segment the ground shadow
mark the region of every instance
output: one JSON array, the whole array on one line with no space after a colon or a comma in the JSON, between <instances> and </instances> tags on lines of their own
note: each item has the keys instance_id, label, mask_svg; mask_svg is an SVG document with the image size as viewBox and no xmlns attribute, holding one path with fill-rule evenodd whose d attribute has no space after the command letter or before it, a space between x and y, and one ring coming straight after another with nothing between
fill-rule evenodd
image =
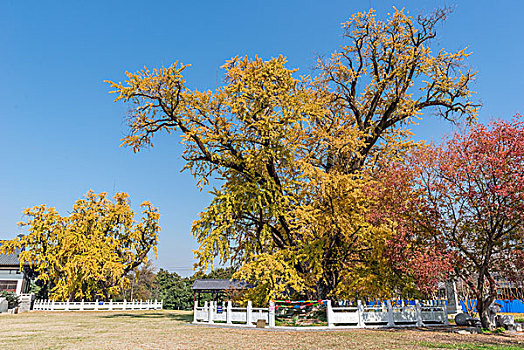
<instances>
[{"instance_id":1,"label":"ground shadow","mask_svg":"<svg viewBox=\"0 0 524 350\"><path fill-rule=\"evenodd\" d=\"M456 347L461 349L498 349L502 350L507 348L509 350L514 349L514 346L524 349L521 344L522 338L518 338L518 333L505 332L500 334L496 333L486 334L468 334L466 335L456 334L457 331L462 330L472 331L474 327L451 325L447 326L417 327L370 329L367 330L393 332L397 333L409 331L420 332L427 332L438 336L433 339L417 342L417 346L423 346L434 347L441 346L444 348L451 346L449 342L458 342L466 344L472 347ZM447 333L448 336L441 338L437 335ZM454 349L455 347L448 347Z\"/></svg>"},{"instance_id":2,"label":"ground shadow","mask_svg":"<svg viewBox=\"0 0 524 350\"><path fill-rule=\"evenodd\" d=\"M148 312L146 313L120 313L108 315L100 316L98 317L110 319L121 318L127 318L150 319L170 319L175 321L186 322L193 322L193 314L185 314L164 312L160 313L161 312Z\"/></svg>"}]
</instances>

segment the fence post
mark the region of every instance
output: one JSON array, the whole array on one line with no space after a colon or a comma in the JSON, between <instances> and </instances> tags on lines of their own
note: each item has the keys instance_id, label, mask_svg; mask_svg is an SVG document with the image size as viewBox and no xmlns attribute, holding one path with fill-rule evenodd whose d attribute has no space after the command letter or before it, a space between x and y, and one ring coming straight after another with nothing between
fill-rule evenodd
<instances>
[{"instance_id":1,"label":"fence post","mask_svg":"<svg viewBox=\"0 0 524 350\"><path fill-rule=\"evenodd\" d=\"M247 304L246 315L246 324L249 326L251 326L252 310L252 303L250 299Z\"/></svg>"},{"instance_id":2,"label":"fence post","mask_svg":"<svg viewBox=\"0 0 524 350\"><path fill-rule=\"evenodd\" d=\"M391 300L387 300L386 302L387 308L387 317L388 321L387 326L389 327L393 327L394 325L394 320L393 309L392 305Z\"/></svg>"},{"instance_id":3,"label":"fence post","mask_svg":"<svg viewBox=\"0 0 524 350\"><path fill-rule=\"evenodd\" d=\"M328 327L334 327L333 308L332 310L331 300L327 300L326 307L326 312Z\"/></svg>"},{"instance_id":4,"label":"fence post","mask_svg":"<svg viewBox=\"0 0 524 350\"><path fill-rule=\"evenodd\" d=\"M444 323L447 327L449 324L448 313L448 309L446 304L445 301L446 300L441 300L441 305L444 315Z\"/></svg>"},{"instance_id":5,"label":"fence post","mask_svg":"<svg viewBox=\"0 0 524 350\"><path fill-rule=\"evenodd\" d=\"M274 301L270 301L269 310L269 316L268 314L269 322L269 326L270 328L274 328L275 326L275 303Z\"/></svg>"},{"instance_id":6,"label":"fence post","mask_svg":"<svg viewBox=\"0 0 524 350\"><path fill-rule=\"evenodd\" d=\"M364 328L365 326L363 314L364 314L364 307L361 300L357 300L357 304L358 320L358 327Z\"/></svg>"},{"instance_id":7,"label":"fence post","mask_svg":"<svg viewBox=\"0 0 524 350\"><path fill-rule=\"evenodd\" d=\"M197 314L198 302L196 299L194 302L194 306L193 310L194 312L193 319L193 323L197 323Z\"/></svg>"},{"instance_id":8,"label":"fence post","mask_svg":"<svg viewBox=\"0 0 524 350\"><path fill-rule=\"evenodd\" d=\"M232 322L232 301L230 300L227 301L226 318L226 322L227 324L231 324Z\"/></svg>"},{"instance_id":9,"label":"fence post","mask_svg":"<svg viewBox=\"0 0 524 350\"><path fill-rule=\"evenodd\" d=\"M82 299L80 305L80 311L84 311L84 299Z\"/></svg>"},{"instance_id":10,"label":"fence post","mask_svg":"<svg viewBox=\"0 0 524 350\"><path fill-rule=\"evenodd\" d=\"M209 305L208 312L208 323L214 323L213 319L214 303L215 302L210 301L208 305Z\"/></svg>"},{"instance_id":11,"label":"fence post","mask_svg":"<svg viewBox=\"0 0 524 350\"><path fill-rule=\"evenodd\" d=\"M419 300L415 300L416 319L416 326L418 327L422 327L423 325L420 302Z\"/></svg>"},{"instance_id":12,"label":"fence post","mask_svg":"<svg viewBox=\"0 0 524 350\"><path fill-rule=\"evenodd\" d=\"M127 308L127 301L128 300L124 299L123 304L123 310L126 310Z\"/></svg>"},{"instance_id":13,"label":"fence post","mask_svg":"<svg viewBox=\"0 0 524 350\"><path fill-rule=\"evenodd\" d=\"M55 302L53 299L51 302L51 306L50 310L53 311L54 311L54 306Z\"/></svg>"}]
</instances>

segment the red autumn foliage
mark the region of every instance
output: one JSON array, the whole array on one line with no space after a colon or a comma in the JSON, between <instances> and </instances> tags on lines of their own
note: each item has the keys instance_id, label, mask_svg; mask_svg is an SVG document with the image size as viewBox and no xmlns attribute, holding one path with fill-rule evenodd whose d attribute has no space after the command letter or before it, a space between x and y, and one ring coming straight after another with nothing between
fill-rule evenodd
<instances>
[{"instance_id":1,"label":"red autumn foliage","mask_svg":"<svg viewBox=\"0 0 524 350\"><path fill-rule=\"evenodd\" d=\"M455 255L454 266L455 275L464 281L478 300L477 309L484 327L491 327L486 310L497 296L496 283L498 279L518 280L524 277L522 260L524 237L524 124L521 115L517 115L510 121L497 120L485 125L477 124L465 132L457 133L441 146L428 146L413 152L406 163L396 165L401 177L410 182L410 195L417 199L412 208L413 223L437 239L448 251Z\"/></svg>"},{"instance_id":2,"label":"red autumn foliage","mask_svg":"<svg viewBox=\"0 0 524 350\"><path fill-rule=\"evenodd\" d=\"M430 234L417 222L415 213L420 211L424 204L423 198L419 197L411 188L414 173L406 174L402 172L406 169L400 164L386 164L377 172L381 185L372 190L377 199L377 206L370 211L371 213L368 219L374 224L389 222L395 229L395 235L387 240L384 255L388 260L390 267L403 282L398 285L405 285L408 292L423 297L427 297L437 290L439 282L447 280L453 268L452 262L455 258L453 252L447 251L445 246L437 240Z\"/></svg>"}]
</instances>

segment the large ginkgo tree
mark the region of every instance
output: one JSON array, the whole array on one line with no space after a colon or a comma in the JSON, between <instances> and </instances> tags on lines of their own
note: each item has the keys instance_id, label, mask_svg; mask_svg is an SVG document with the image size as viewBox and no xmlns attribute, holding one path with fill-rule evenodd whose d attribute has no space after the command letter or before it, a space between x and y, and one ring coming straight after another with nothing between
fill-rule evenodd
<instances>
[{"instance_id":1,"label":"large ginkgo tree","mask_svg":"<svg viewBox=\"0 0 524 350\"><path fill-rule=\"evenodd\" d=\"M371 210L381 210L372 190L384 185L376 175L381 157L400 157L411 145L409 127L425 110L431 110L450 120L473 120L478 106L471 102L470 84L476 74L462 67L469 54L463 50L453 53L434 48L437 24L446 16L446 11L439 11L427 16L414 18L396 9L388 18L380 21L372 11L355 14L343 27L346 43L329 58L318 62L318 76L297 76L297 70L286 68L286 58L278 57L265 61L260 58L236 57L226 62L224 84L213 92L188 89L183 73L187 66L175 62L171 67L128 73L125 83L111 82L117 100L130 103L129 133L122 142L136 152L152 145L154 136L162 132L181 136L185 166L194 176L199 186L206 186L211 179L218 179L218 188L212 188L213 201L193 224L192 231L200 245L196 253L199 267L206 268L218 259L225 263L241 267L236 276L250 281L254 287L251 296L261 302L290 292L317 298L364 295L384 296L416 289L416 280L400 278L383 253L397 233L394 220L370 220Z\"/></svg>"}]
</instances>

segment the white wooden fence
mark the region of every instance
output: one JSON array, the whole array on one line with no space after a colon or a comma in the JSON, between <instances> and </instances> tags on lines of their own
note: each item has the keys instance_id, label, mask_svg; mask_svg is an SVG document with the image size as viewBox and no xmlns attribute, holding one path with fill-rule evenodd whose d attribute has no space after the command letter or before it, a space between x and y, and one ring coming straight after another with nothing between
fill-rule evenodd
<instances>
[{"instance_id":1,"label":"white wooden fence","mask_svg":"<svg viewBox=\"0 0 524 350\"><path fill-rule=\"evenodd\" d=\"M447 308L444 301L416 301L412 304L388 301L366 305L358 300L356 306L342 307L332 307L331 302L326 300L327 328L339 327L354 328L365 328L396 327L448 325ZM230 300L226 304L218 305L217 302L205 302L204 306L200 308L196 302L194 308L194 318L193 323L205 323L224 322L231 325L235 324L251 327L259 320L265 320L269 327L275 327L275 307L272 301L269 308L253 308L250 300L245 308L233 307ZM276 327L277 328L290 328L288 327ZM323 327L314 327L318 329Z\"/></svg>"},{"instance_id":2,"label":"white wooden fence","mask_svg":"<svg viewBox=\"0 0 524 350\"><path fill-rule=\"evenodd\" d=\"M258 320L264 320L268 323L270 327L274 327L274 305L272 313L269 308L252 308L252 301L248 301L246 308L237 307L233 307L231 301L228 301L227 304L223 303L219 306L217 302L211 302L209 303L206 301L203 307L199 307L197 302L195 302L194 309L194 319L193 323L205 323L224 322L227 324L243 324L248 326L252 326L257 323Z\"/></svg>"},{"instance_id":3,"label":"white wooden fence","mask_svg":"<svg viewBox=\"0 0 524 350\"><path fill-rule=\"evenodd\" d=\"M371 327L375 328L380 327L431 326L436 325L448 325L447 307L444 301L439 300L421 301L415 300L412 305L402 301L397 301L393 302L389 300L384 302L378 302L371 305L364 305L361 301L357 301L357 305L352 307L332 307L328 300L326 309L327 315L328 327L344 326L347 327L364 328Z\"/></svg>"},{"instance_id":4,"label":"white wooden fence","mask_svg":"<svg viewBox=\"0 0 524 350\"><path fill-rule=\"evenodd\" d=\"M151 300L144 301L140 300L139 301L135 300L131 301L115 302L113 300L107 301L103 301L87 302L83 301L77 302L58 302L51 300L36 300L33 306L33 310L46 311L96 311L127 310L160 310L163 306L163 301Z\"/></svg>"}]
</instances>

